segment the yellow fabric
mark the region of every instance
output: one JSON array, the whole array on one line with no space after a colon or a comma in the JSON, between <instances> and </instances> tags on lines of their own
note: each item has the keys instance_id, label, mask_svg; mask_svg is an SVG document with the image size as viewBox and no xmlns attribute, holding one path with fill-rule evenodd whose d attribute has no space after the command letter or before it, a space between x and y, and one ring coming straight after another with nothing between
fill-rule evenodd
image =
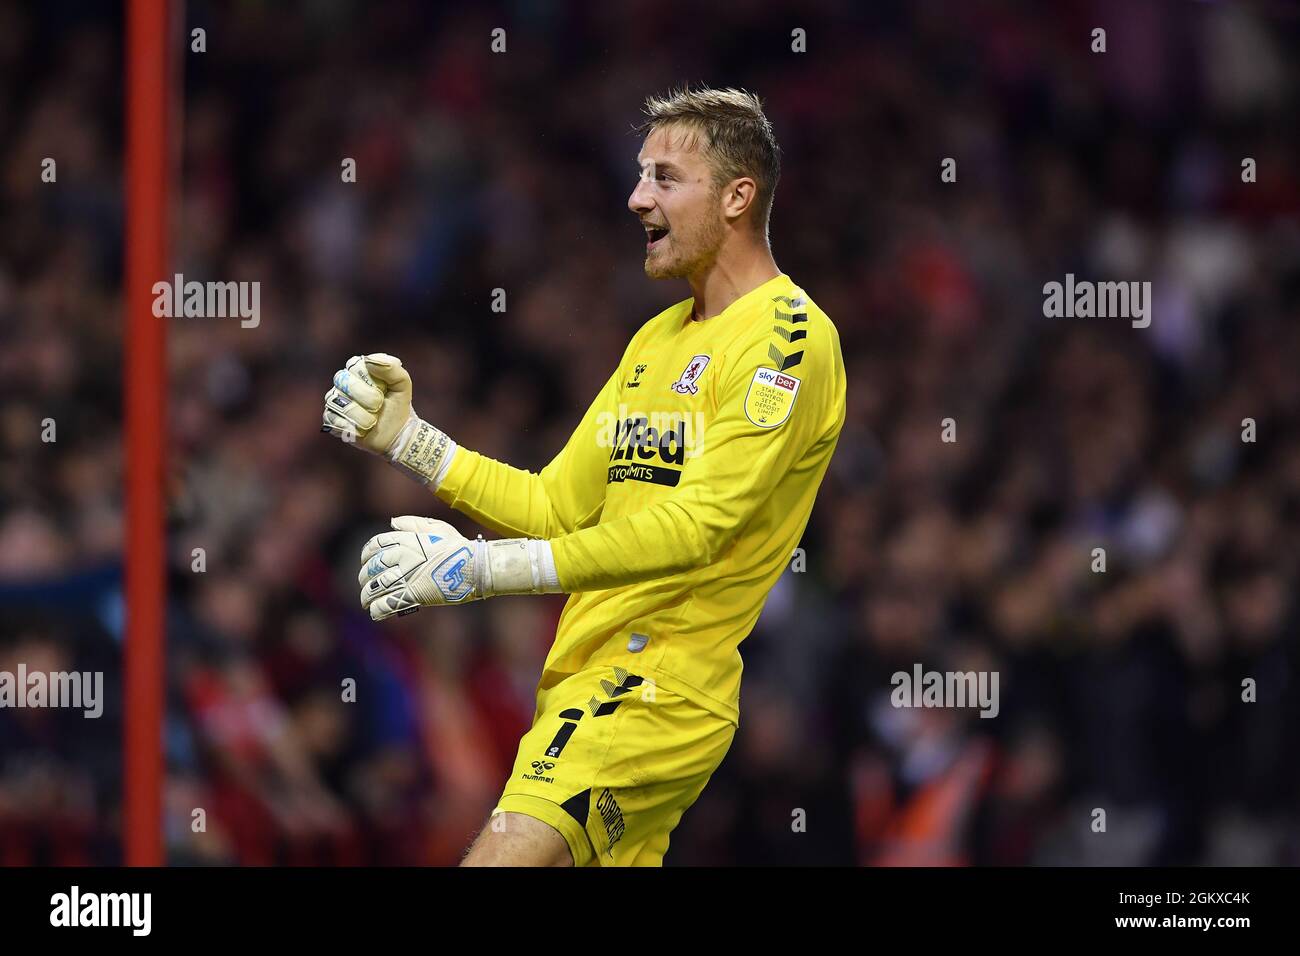
<instances>
[{"instance_id":1,"label":"yellow fabric","mask_svg":"<svg viewBox=\"0 0 1300 956\"><path fill-rule=\"evenodd\" d=\"M830 319L784 273L742 296L720 315L693 322L691 299L675 305L644 324L560 453L539 473L530 473L459 447L437 492L439 498L502 535L550 539L559 581L569 595L539 687L543 690L588 667L617 665L648 676L737 725L741 664L739 650L799 541L845 418L845 375L838 334ZM676 432L690 442L689 454L670 438L661 446L612 447L629 433L625 423L643 416L659 433Z\"/></svg>"},{"instance_id":2,"label":"yellow fabric","mask_svg":"<svg viewBox=\"0 0 1300 956\"><path fill-rule=\"evenodd\" d=\"M583 824L578 823L575 818L553 799L522 793L510 793L502 796L491 816L495 819L500 812L520 813L546 823L561 834L567 843L575 866L591 866L594 862L594 851Z\"/></svg>"},{"instance_id":3,"label":"yellow fabric","mask_svg":"<svg viewBox=\"0 0 1300 956\"><path fill-rule=\"evenodd\" d=\"M583 671L542 692L533 725L521 741L514 767L496 809L525 814L549 824L565 837L576 866L660 866L668 848L670 835L686 809L694 802L729 749L736 729L733 724L659 685L619 668L601 667Z\"/></svg>"}]
</instances>

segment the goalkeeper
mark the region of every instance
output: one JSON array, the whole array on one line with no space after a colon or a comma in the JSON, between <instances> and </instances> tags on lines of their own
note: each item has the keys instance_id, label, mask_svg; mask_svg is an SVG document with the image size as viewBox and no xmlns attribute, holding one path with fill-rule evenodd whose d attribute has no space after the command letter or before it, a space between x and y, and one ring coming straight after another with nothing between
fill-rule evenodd
<instances>
[{"instance_id":1,"label":"goalkeeper","mask_svg":"<svg viewBox=\"0 0 1300 956\"><path fill-rule=\"evenodd\" d=\"M456 509L501 537L469 540L444 521L400 516L364 546L358 580L362 604L376 622L420 609L514 594L569 594L538 686L536 710L496 809L466 855L463 865L661 865L671 832L725 756L737 728L742 661L738 650L799 541L845 417L845 375L837 331L825 313L775 264L767 239L768 220L779 172L779 150L758 98L740 91L703 89L648 100L637 184L627 204L645 226L647 276L686 279L694 296L656 315L639 330L562 450L537 474L468 450L415 411L411 376L396 357L380 353L350 358L326 395L322 428L388 460Z\"/></svg>"}]
</instances>

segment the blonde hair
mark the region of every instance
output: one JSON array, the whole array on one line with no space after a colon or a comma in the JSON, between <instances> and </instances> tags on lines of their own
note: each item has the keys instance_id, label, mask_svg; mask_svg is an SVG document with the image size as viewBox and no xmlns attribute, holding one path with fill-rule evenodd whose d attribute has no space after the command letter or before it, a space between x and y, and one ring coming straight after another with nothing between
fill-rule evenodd
<instances>
[{"instance_id":1,"label":"blonde hair","mask_svg":"<svg viewBox=\"0 0 1300 956\"><path fill-rule=\"evenodd\" d=\"M766 236L775 190L780 174L780 150L759 96L743 90L682 87L663 96L649 96L644 105L645 120L634 128L636 132L646 134L667 125L681 126L700 135L702 151L713 167L715 185L719 188L736 178L747 177L754 179L756 187L754 224L762 235Z\"/></svg>"}]
</instances>

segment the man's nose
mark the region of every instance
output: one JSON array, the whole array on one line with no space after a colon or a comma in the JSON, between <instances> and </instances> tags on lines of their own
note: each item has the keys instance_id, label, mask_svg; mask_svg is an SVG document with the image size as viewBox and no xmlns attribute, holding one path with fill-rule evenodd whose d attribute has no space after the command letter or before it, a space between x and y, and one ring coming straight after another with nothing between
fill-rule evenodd
<instances>
[{"instance_id":1,"label":"man's nose","mask_svg":"<svg viewBox=\"0 0 1300 956\"><path fill-rule=\"evenodd\" d=\"M628 209L640 217L652 209L654 205L649 183L643 178L639 178L636 185L628 199Z\"/></svg>"}]
</instances>

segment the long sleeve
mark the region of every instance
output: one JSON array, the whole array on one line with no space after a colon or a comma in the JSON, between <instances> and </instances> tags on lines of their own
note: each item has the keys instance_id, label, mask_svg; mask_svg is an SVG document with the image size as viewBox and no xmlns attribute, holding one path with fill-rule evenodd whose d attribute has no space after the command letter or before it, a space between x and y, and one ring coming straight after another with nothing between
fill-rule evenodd
<instances>
[{"instance_id":1,"label":"long sleeve","mask_svg":"<svg viewBox=\"0 0 1300 956\"><path fill-rule=\"evenodd\" d=\"M599 517L605 498L608 449L601 449L595 439L606 415L613 418L620 372L616 369L590 406L566 445L540 473L529 472L459 446L436 494L440 500L503 536L547 539L561 536L593 524Z\"/></svg>"},{"instance_id":2,"label":"long sleeve","mask_svg":"<svg viewBox=\"0 0 1300 956\"><path fill-rule=\"evenodd\" d=\"M835 442L844 415L844 376L838 341L831 332L810 344L804 361L787 375L770 368L772 344L765 337L747 348L727 374L720 391L716 417L706 428L702 450L683 469L681 480L673 491L647 508L560 536L551 542L560 584L569 592L607 589L704 567L720 557L787 474L817 442Z\"/></svg>"}]
</instances>

